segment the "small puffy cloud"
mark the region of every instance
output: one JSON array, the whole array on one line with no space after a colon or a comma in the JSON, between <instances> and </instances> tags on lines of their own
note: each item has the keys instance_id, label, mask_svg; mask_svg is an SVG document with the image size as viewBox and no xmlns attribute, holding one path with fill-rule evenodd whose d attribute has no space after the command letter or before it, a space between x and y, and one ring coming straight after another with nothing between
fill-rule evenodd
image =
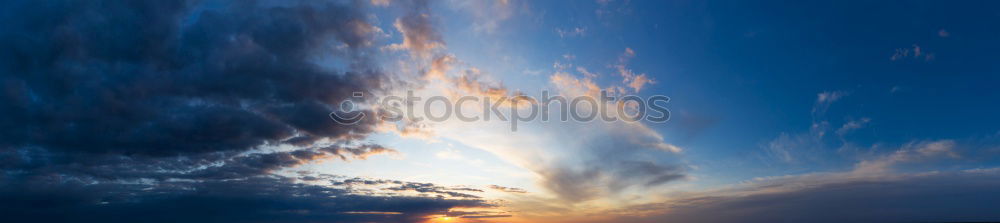
<instances>
[{"instance_id":1,"label":"small puffy cloud","mask_svg":"<svg viewBox=\"0 0 1000 223\"><path fill-rule=\"evenodd\" d=\"M816 103L819 104L827 104L832 103L838 100L844 96L845 96L845 92L835 91L833 92L824 92L817 94L817 98Z\"/></svg>"},{"instance_id":2,"label":"small puffy cloud","mask_svg":"<svg viewBox=\"0 0 1000 223\"><path fill-rule=\"evenodd\" d=\"M653 83L652 79L648 78L646 74L641 74L631 78L631 80L627 82L628 87L632 88L635 92L639 92L645 85Z\"/></svg>"},{"instance_id":3,"label":"small puffy cloud","mask_svg":"<svg viewBox=\"0 0 1000 223\"><path fill-rule=\"evenodd\" d=\"M645 85L650 84L654 84L655 82L652 78L648 77L647 74L643 73L635 74L631 69L627 67L627 63L636 55L634 50L630 48L626 48L622 55L618 58L618 64L614 65L617 71L617 74L623 78L622 82L628 87L630 87L634 92L638 93Z\"/></svg>"},{"instance_id":4,"label":"small puffy cloud","mask_svg":"<svg viewBox=\"0 0 1000 223\"><path fill-rule=\"evenodd\" d=\"M556 29L556 33L561 37L559 38L575 37L579 37L585 35L587 30L585 27L573 27L575 28L570 28L566 29L558 28Z\"/></svg>"},{"instance_id":5,"label":"small puffy cloud","mask_svg":"<svg viewBox=\"0 0 1000 223\"><path fill-rule=\"evenodd\" d=\"M630 48L626 48L622 56L623 59L622 60L626 60L631 58L635 56L635 52L634 50ZM621 61L623 62L625 61Z\"/></svg>"},{"instance_id":6,"label":"small puffy cloud","mask_svg":"<svg viewBox=\"0 0 1000 223\"><path fill-rule=\"evenodd\" d=\"M596 97L602 89L592 79L587 77L581 78L577 78L570 74L565 72L557 72L549 77L551 83L555 86L558 91L566 94L569 96L592 96Z\"/></svg>"},{"instance_id":7,"label":"small puffy cloud","mask_svg":"<svg viewBox=\"0 0 1000 223\"><path fill-rule=\"evenodd\" d=\"M891 61L897 61L910 58L916 60L929 61L933 60L936 56L932 53L928 53L917 44L913 44L911 48L897 48L894 53L890 58Z\"/></svg>"},{"instance_id":8,"label":"small puffy cloud","mask_svg":"<svg viewBox=\"0 0 1000 223\"><path fill-rule=\"evenodd\" d=\"M813 107L812 111L815 116L820 116L825 113L832 103L833 103L848 95L848 93L843 91L829 91L825 92L817 93L816 101Z\"/></svg>"},{"instance_id":9,"label":"small puffy cloud","mask_svg":"<svg viewBox=\"0 0 1000 223\"><path fill-rule=\"evenodd\" d=\"M506 88L503 84L487 80L488 75L484 74L480 69L465 64L452 55L439 55L434 58L423 76L424 81L441 81L451 88L449 91L453 96L464 95L471 95L490 98L493 101L505 103L505 105L513 105L510 99L518 99L525 103L535 103L531 98L525 97L523 93ZM454 70L457 66L465 68L455 75L449 75L449 71ZM519 102L517 106L526 105Z\"/></svg>"},{"instance_id":10,"label":"small puffy cloud","mask_svg":"<svg viewBox=\"0 0 1000 223\"><path fill-rule=\"evenodd\" d=\"M474 67L470 67L462 72L456 77L446 79L446 82L449 82L461 92L460 94L453 92L456 95L472 95L489 98L493 101L502 103L506 106L526 106L535 103L534 99L526 96L521 92L508 89L501 83L497 83L489 81L483 80L486 76L482 71Z\"/></svg>"}]
</instances>

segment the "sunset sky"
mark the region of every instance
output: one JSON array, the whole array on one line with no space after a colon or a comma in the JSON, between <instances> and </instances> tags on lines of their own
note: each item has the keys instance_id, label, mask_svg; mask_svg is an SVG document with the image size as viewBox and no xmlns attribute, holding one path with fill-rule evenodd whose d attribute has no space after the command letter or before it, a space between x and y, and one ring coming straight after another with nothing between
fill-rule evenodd
<instances>
[{"instance_id":1,"label":"sunset sky","mask_svg":"<svg viewBox=\"0 0 1000 223\"><path fill-rule=\"evenodd\" d=\"M868 222L917 222L1000 221L1000 1L646 1L632 0L558 1L360 0L270 1L12 0L0 4L0 222ZM453 102L465 95L485 99L531 98L528 102L499 104L502 115L534 109L543 94L597 98L602 90L616 96L667 97L668 121L463 120L454 116L432 121L426 118L453 108L426 100L435 96ZM416 116L393 121L376 118L389 108L414 108ZM457 104L467 115L488 116L480 103ZM424 101L386 105L382 99L410 94ZM350 113L367 115L357 123L345 124L330 117ZM611 108L635 109L626 103L606 102ZM620 111L588 111L594 114L620 115ZM560 111L542 112L557 117Z\"/></svg>"}]
</instances>

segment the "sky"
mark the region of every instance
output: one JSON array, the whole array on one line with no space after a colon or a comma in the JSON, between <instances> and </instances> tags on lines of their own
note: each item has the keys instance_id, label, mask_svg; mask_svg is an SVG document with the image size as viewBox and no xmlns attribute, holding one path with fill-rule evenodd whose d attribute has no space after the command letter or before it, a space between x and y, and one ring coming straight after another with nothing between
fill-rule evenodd
<instances>
[{"instance_id":1,"label":"sky","mask_svg":"<svg viewBox=\"0 0 1000 223\"><path fill-rule=\"evenodd\" d=\"M114 1L17 0L0 3L0 181L0 220L7 222L729 222L1000 222L1000 92L1000 1L764 1L752 2L718 1L325 0L309 1ZM545 95L594 99L606 92L617 98L669 99L644 106L611 100L592 103L622 110L580 109L584 114L620 116L659 104L667 121L651 119L603 121L516 119L517 115L537 111ZM499 101L496 115L479 103L487 100ZM395 109L414 111L397 119L384 118ZM389 98L409 96L422 99L390 102ZM559 107L538 114L560 117Z\"/></svg>"}]
</instances>

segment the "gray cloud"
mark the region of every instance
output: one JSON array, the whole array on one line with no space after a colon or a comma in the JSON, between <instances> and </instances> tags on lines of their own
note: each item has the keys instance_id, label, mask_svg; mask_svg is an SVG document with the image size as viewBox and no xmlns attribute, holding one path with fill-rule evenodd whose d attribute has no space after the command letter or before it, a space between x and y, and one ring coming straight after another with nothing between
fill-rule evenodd
<instances>
[{"instance_id":1,"label":"gray cloud","mask_svg":"<svg viewBox=\"0 0 1000 223\"><path fill-rule=\"evenodd\" d=\"M684 179L687 171L677 164L648 161L638 161L627 158L608 158L608 160L586 164L573 168L565 166L553 166L537 171L543 178L540 184L566 201L577 202L590 200L604 196L612 196L630 187L647 188L659 186L672 182ZM637 155L641 153L636 151L630 151Z\"/></svg>"},{"instance_id":2,"label":"gray cloud","mask_svg":"<svg viewBox=\"0 0 1000 223\"><path fill-rule=\"evenodd\" d=\"M527 191L523 189L519 188L511 187L507 187L496 185L491 185L487 186L491 189L492 189L504 192L513 193L527 193Z\"/></svg>"},{"instance_id":3,"label":"gray cloud","mask_svg":"<svg viewBox=\"0 0 1000 223\"><path fill-rule=\"evenodd\" d=\"M452 191L451 190L469 191L468 188L447 188L429 183L422 183L406 182L398 185L398 186L387 188L388 190L399 191L414 191L424 193L435 193L443 195L447 195L451 197L462 198L482 198L475 195L464 193ZM479 190L473 192L483 192Z\"/></svg>"},{"instance_id":4,"label":"gray cloud","mask_svg":"<svg viewBox=\"0 0 1000 223\"><path fill-rule=\"evenodd\" d=\"M994 210L994 202L1000 198L1000 172L993 169L956 172L886 176L874 178L859 178L824 181L809 177L782 180L775 183L729 191L720 191L682 198L661 204L632 208L636 210L647 209L660 209L667 213L648 218L627 220L631 222L660 222L665 221L690 222L951 222L988 221L1000 219L1000 214Z\"/></svg>"},{"instance_id":5,"label":"gray cloud","mask_svg":"<svg viewBox=\"0 0 1000 223\"><path fill-rule=\"evenodd\" d=\"M223 181L191 182L161 182L157 184L100 184L92 185L70 181L64 183L7 185L0 187L0 213L5 221L18 222L137 222L341 222L420 222L427 214L446 214L451 207L491 207L481 200L457 200L416 196L378 196L360 195L348 189L293 183L286 178L276 177L252 177L247 179ZM371 214L389 212L399 214Z\"/></svg>"},{"instance_id":6,"label":"gray cloud","mask_svg":"<svg viewBox=\"0 0 1000 223\"><path fill-rule=\"evenodd\" d=\"M403 42L399 44L390 45L390 49L407 49L415 56L421 58L425 58L429 57L434 49L444 47L443 39L432 22L428 1L422 0L400 2L408 9L407 14L395 21L394 25L403 36Z\"/></svg>"}]
</instances>

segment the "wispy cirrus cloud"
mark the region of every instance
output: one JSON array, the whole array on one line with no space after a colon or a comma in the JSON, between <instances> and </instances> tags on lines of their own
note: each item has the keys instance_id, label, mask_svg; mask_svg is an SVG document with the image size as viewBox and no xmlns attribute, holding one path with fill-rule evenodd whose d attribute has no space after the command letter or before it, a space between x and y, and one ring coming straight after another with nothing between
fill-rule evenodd
<instances>
[{"instance_id":1,"label":"wispy cirrus cloud","mask_svg":"<svg viewBox=\"0 0 1000 223\"><path fill-rule=\"evenodd\" d=\"M496 185L491 185L487 186L491 189L492 189L504 192L513 193L529 193L525 190L520 188L507 187Z\"/></svg>"},{"instance_id":2,"label":"wispy cirrus cloud","mask_svg":"<svg viewBox=\"0 0 1000 223\"><path fill-rule=\"evenodd\" d=\"M763 150L764 157L767 159L777 161L781 163L797 163L805 159L813 159L822 154L825 149L829 147L826 141L828 131L833 131L827 118L827 111L833 103L838 101L850 94L845 91L827 91L818 93L811 109L811 114L812 120L807 131L797 132L781 132L778 136L771 140L760 145ZM846 123L840 128L835 130L838 134L842 135L847 133L852 130L860 128L871 120L866 118L861 121L850 121Z\"/></svg>"},{"instance_id":3,"label":"wispy cirrus cloud","mask_svg":"<svg viewBox=\"0 0 1000 223\"><path fill-rule=\"evenodd\" d=\"M843 124L840 128L836 130L836 133L842 137L852 131L858 129L862 128L872 120L869 118L862 118L855 120L851 120Z\"/></svg>"},{"instance_id":4,"label":"wispy cirrus cloud","mask_svg":"<svg viewBox=\"0 0 1000 223\"><path fill-rule=\"evenodd\" d=\"M855 165L854 173L865 174L881 173L888 171L890 167L900 164L947 158L958 158L959 156L956 150L957 143L952 140L941 140L935 141L911 142L906 144L898 150L890 154L873 159L861 161Z\"/></svg>"}]
</instances>

